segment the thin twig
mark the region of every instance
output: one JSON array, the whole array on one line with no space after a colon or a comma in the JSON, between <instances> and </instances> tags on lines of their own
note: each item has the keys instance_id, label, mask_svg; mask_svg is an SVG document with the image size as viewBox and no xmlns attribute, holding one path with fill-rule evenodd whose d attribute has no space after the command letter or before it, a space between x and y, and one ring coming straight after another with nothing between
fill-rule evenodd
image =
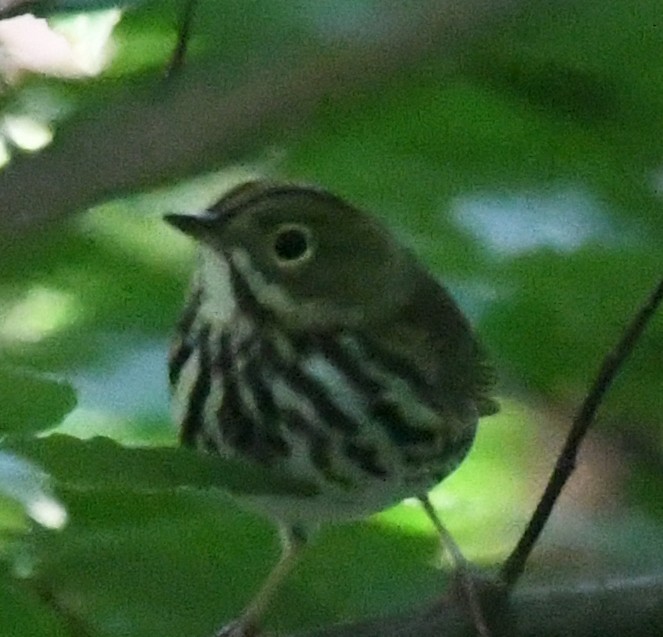
<instances>
[{"instance_id":1,"label":"thin twig","mask_svg":"<svg viewBox=\"0 0 663 637\"><path fill-rule=\"evenodd\" d=\"M191 28L197 3L197 0L185 0L180 26L178 32L178 40L167 68L165 75L167 79L171 78L183 68L190 38Z\"/></svg>"},{"instance_id":2,"label":"thin twig","mask_svg":"<svg viewBox=\"0 0 663 637\"><path fill-rule=\"evenodd\" d=\"M580 407L544 492L528 525L516 546L501 568L500 576L508 589L513 588L523 571L527 560L545 525L559 496L575 467L579 447L594 419L596 412L609 388L639 339L663 298L663 278L636 314L617 345L605 358L590 391Z\"/></svg>"}]
</instances>

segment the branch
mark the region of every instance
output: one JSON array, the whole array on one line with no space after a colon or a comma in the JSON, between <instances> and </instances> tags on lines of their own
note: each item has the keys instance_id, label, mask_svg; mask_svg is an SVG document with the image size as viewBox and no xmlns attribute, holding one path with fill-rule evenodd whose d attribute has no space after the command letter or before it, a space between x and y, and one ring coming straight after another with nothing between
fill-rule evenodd
<instances>
[{"instance_id":1,"label":"branch","mask_svg":"<svg viewBox=\"0 0 663 637\"><path fill-rule=\"evenodd\" d=\"M385 16L386 25L396 22L398 27L378 42L322 52L307 65L286 69L279 63L254 75L243 87L231 91L218 63L204 72L185 68L175 80L136 97L135 91L99 110L79 114L77 119L62 126L53 145L36 155L17 157L0 175L0 234L19 231L79 211L109 198L137 191L243 159L269 145L282 142L284 134L303 130L312 122L317 106L349 108L353 101L375 95L399 73L403 73L434 53L448 60L463 47L467 47L486 25L493 27L523 6L530 12L532 3L521 0L449 0L418 5L418 9Z\"/></svg>"},{"instance_id":2,"label":"branch","mask_svg":"<svg viewBox=\"0 0 663 637\"><path fill-rule=\"evenodd\" d=\"M518 589L511 594L501 613L490 625L494 637L506 636L513 637L596 637L623 637L627 635L663 635L663 575L653 575L632 578L565 584L563 588L534 587ZM473 623L461 596L450 595L432 605L400 615L298 633L295 637L466 637L473 634ZM492 593L480 595L482 607L498 612L505 599L495 595L495 588Z\"/></svg>"},{"instance_id":3,"label":"branch","mask_svg":"<svg viewBox=\"0 0 663 637\"><path fill-rule=\"evenodd\" d=\"M513 588L523 571L527 560L544 527L563 488L574 470L580 445L594 420L597 410L618 373L633 350L638 340L663 299L663 278L636 314L617 345L605 358L590 390L575 418L566 440L544 492L528 525L517 545L503 565L500 574L503 581L508 588Z\"/></svg>"}]
</instances>

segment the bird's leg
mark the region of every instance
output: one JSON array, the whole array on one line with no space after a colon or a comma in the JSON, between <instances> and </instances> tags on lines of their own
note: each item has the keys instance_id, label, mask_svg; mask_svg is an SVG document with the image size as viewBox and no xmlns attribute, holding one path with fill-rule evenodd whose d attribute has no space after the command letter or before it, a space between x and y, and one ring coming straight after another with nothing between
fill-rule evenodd
<instances>
[{"instance_id":1,"label":"bird's leg","mask_svg":"<svg viewBox=\"0 0 663 637\"><path fill-rule=\"evenodd\" d=\"M253 637L259 633L259 625L279 587L297 561L301 550L307 544L307 536L305 530L298 526L291 526L281 525L280 531L282 542L282 548L280 558L264 581L260 589L237 621L223 627L214 637Z\"/></svg>"},{"instance_id":2,"label":"bird's leg","mask_svg":"<svg viewBox=\"0 0 663 637\"><path fill-rule=\"evenodd\" d=\"M446 550L450 557L454 568L458 574L463 591L475 626L480 637L490 637L490 631L485 621L478 594L468 563L451 534L441 521L428 496L428 495L418 496L426 513L432 522L438 534L443 551Z\"/></svg>"}]
</instances>

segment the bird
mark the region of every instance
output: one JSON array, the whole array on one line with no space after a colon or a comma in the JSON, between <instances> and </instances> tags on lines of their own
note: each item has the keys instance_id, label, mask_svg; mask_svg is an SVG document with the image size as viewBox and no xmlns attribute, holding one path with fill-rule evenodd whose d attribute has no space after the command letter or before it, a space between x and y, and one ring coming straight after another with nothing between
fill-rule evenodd
<instances>
[{"instance_id":1,"label":"bird","mask_svg":"<svg viewBox=\"0 0 663 637\"><path fill-rule=\"evenodd\" d=\"M413 496L419 498L454 559L463 559L428 499L428 492L457 468L472 446L479 418L495 413L499 407L492 395L496 376L475 333L449 292L379 218L320 187L292 182L255 178L235 186L205 211L167 214L164 220L197 243L198 256L185 306L175 330L168 361L172 408L182 444L227 458L242 460L314 486L316 494L240 495L240 502L273 520L282 535L282 556L242 615L216 633L216 637L249 637L258 633L268 604L319 526L365 517Z\"/></svg>"}]
</instances>

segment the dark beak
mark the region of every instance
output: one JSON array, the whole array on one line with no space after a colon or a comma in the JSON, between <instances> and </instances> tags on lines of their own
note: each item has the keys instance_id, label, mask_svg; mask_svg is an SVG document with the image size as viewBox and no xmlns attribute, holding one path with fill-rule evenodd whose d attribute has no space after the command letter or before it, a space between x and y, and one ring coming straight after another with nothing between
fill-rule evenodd
<instances>
[{"instance_id":1,"label":"dark beak","mask_svg":"<svg viewBox=\"0 0 663 637\"><path fill-rule=\"evenodd\" d=\"M195 214L172 213L164 215L164 220L185 234L197 239L201 239L210 235L219 222L219 214L205 210Z\"/></svg>"}]
</instances>

